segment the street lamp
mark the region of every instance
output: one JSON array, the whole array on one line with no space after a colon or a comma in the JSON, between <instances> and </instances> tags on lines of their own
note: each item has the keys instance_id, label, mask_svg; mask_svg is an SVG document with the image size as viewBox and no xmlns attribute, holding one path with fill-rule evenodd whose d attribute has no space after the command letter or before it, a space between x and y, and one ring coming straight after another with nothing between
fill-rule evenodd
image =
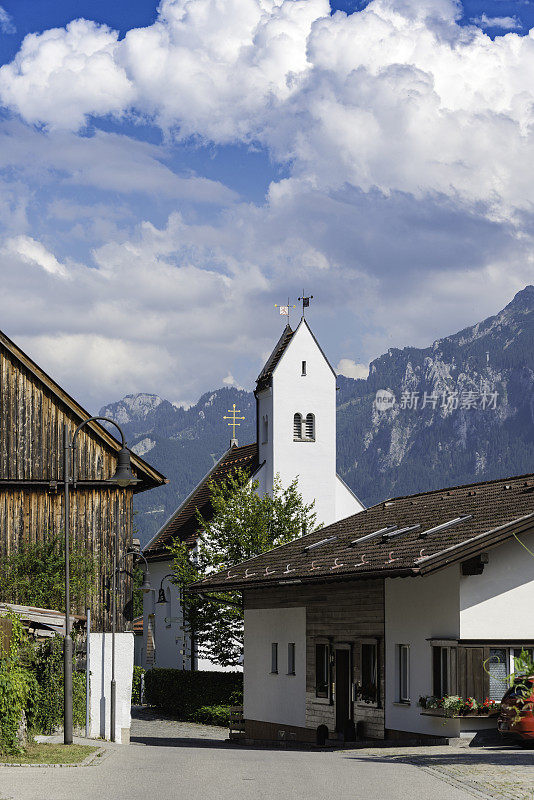
<instances>
[{"instance_id":1,"label":"street lamp","mask_svg":"<svg viewBox=\"0 0 534 800\"><path fill-rule=\"evenodd\" d=\"M93 421L105 421L114 425L119 431L121 435L121 449L118 454L117 467L114 477L107 481L123 487L135 484L138 480L131 471L129 451L126 447L126 441L121 427L113 420L106 417L96 416L83 421L75 430L71 440L67 422L64 428L64 519L65 551L65 612L64 663L64 744L73 744L73 731L72 662L73 646L71 634L70 609L70 566L69 555L70 533L70 499L69 490L71 483L74 490L76 486L76 468L75 449L77 436L84 426Z\"/></svg>"},{"instance_id":2,"label":"street lamp","mask_svg":"<svg viewBox=\"0 0 534 800\"><path fill-rule=\"evenodd\" d=\"M176 577L174 573L169 573L162 578L160 584L160 588L159 588L157 604L163 604L167 603L167 599L165 594L165 590L163 588L163 583L166 579Z\"/></svg>"},{"instance_id":3,"label":"street lamp","mask_svg":"<svg viewBox=\"0 0 534 800\"><path fill-rule=\"evenodd\" d=\"M144 555L136 550L128 550L117 562L116 553L114 550L113 569L112 600L112 664L110 721L110 735L111 741L116 742L116 690L115 667L115 646L116 624L116 605L117 575L125 573L133 577L132 573L124 569L120 569L122 560L129 555L135 555L144 560L146 567L143 583L141 589L144 593L148 593L151 589L150 576L147 560Z\"/></svg>"}]
</instances>

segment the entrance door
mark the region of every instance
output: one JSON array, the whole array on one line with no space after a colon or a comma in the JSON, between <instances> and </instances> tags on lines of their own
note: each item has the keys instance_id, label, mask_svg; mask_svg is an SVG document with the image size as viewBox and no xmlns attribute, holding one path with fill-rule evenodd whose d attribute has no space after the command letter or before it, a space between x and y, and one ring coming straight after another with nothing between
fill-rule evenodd
<instances>
[{"instance_id":1,"label":"entrance door","mask_svg":"<svg viewBox=\"0 0 534 800\"><path fill-rule=\"evenodd\" d=\"M350 662L350 649L335 649L335 701L336 723L336 731L342 733L346 731L347 724L351 718L351 685Z\"/></svg>"}]
</instances>

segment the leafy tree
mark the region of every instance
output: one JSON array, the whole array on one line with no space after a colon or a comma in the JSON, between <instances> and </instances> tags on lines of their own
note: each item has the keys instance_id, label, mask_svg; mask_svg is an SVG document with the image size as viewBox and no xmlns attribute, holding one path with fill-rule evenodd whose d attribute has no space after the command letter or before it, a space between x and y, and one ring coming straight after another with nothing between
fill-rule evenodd
<instances>
[{"instance_id":1,"label":"leafy tree","mask_svg":"<svg viewBox=\"0 0 534 800\"><path fill-rule=\"evenodd\" d=\"M224 481L210 484L211 502L214 514L210 520L206 520L197 512L199 528L198 545L193 551L184 543L176 540L170 548L174 558L175 583L184 589L191 583L211 573L226 569L240 562L288 542L316 528L316 515L313 509L315 503L305 504L298 490L298 477L284 490L278 475L275 480L272 494L258 495L258 481L250 481L246 471L236 470ZM224 666L239 664L243 643L243 612L239 594L235 592L220 592L205 598L189 592L184 595L184 611L186 625L194 639L198 655Z\"/></svg>"},{"instance_id":2,"label":"leafy tree","mask_svg":"<svg viewBox=\"0 0 534 800\"><path fill-rule=\"evenodd\" d=\"M59 534L47 536L43 541L35 543L22 542L16 551L0 563L0 598L2 602L56 609L63 609L65 600L64 573L64 538ZM75 549L75 544L71 541L70 556L71 609L84 608L93 591L96 571L94 561L91 554Z\"/></svg>"}]
</instances>

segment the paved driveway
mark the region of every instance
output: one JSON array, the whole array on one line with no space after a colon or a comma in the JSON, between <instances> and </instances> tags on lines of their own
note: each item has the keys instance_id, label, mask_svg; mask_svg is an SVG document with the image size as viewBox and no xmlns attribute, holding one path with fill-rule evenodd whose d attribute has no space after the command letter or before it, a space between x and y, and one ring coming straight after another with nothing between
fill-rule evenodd
<instances>
[{"instance_id":1,"label":"paved driveway","mask_svg":"<svg viewBox=\"0 0 534 800\"><path fill-rule=\"evenodd\" d=\"M226 731L182 724L167 720L147 719L134 723L131 746L112 746L101 762L94 766L75 768L0 767L0 797L16 800L170 800L177 798L187 800L336 800L468 800L473 797L472 786L465 789L457 775L443 777L434 772L432 765L412 763L411 758L437 759L437 766L446 767L461 757L449 748L434 749L432 753L387 749L330 751L286 750L228 745L223 740ZM519 758L534 760L532 753L519 753ZM468 750L463 757L472 757Z\"/></svg>"}]
</instances>

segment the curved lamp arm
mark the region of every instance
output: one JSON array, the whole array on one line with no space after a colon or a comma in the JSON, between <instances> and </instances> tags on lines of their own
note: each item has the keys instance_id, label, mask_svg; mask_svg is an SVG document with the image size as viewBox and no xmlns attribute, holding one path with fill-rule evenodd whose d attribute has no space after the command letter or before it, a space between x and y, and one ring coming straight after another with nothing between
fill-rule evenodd
<instances>
[{"instance_id":1,"label":"curved lamp arm","mask_svg":"<svg viewBox=\"0 0 534 800\"><path fill-rule=\"evenodd\" d=\"M77 478L76 469L76 463L75 454L76 440L79 433L87 424L93 421L105 421L115 425L121 436L121 447L125 448L127 444L124 433L120 425L111 418L100 416L93 416L79 424L75 430L71 441L72 455L72 483L75 487Z\"/></svg>"}]
</instances>

